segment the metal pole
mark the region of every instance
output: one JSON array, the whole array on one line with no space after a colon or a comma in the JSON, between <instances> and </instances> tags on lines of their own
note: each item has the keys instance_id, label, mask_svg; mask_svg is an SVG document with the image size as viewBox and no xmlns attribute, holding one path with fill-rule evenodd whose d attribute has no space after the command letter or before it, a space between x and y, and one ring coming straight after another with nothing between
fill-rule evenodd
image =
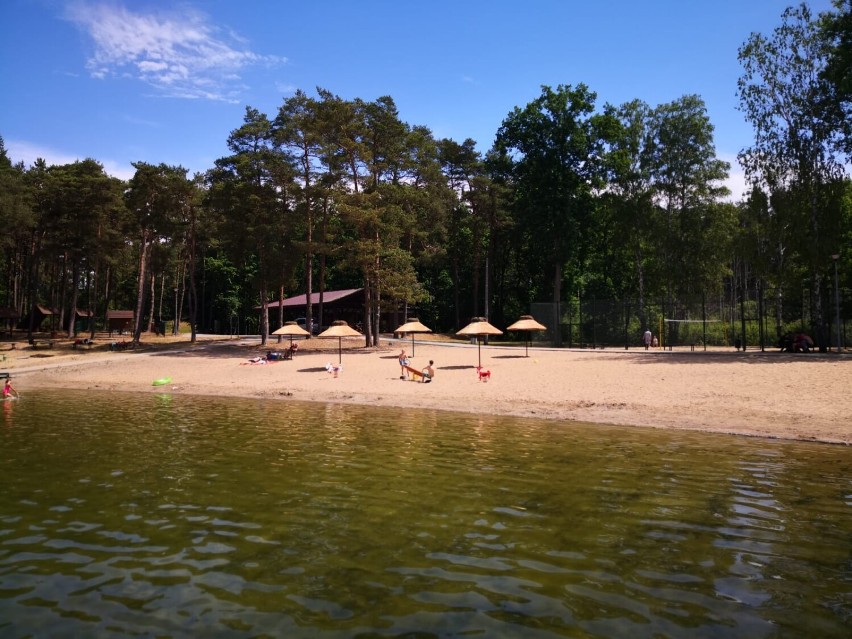
<instances>
[{"instance_id":1,"label":"metal pole","mask_svg":"<svg viewBox=\"0 0 852 639\"><path fill-rule=\"evenodd\" d=\"M840 256L837 254L832 256L834 263L835 302L836 310L836 345L838 355L841 351L841 337L840 314L839 296L838 277L838 269L837 265Z\"/></svg>"}]
</instances>

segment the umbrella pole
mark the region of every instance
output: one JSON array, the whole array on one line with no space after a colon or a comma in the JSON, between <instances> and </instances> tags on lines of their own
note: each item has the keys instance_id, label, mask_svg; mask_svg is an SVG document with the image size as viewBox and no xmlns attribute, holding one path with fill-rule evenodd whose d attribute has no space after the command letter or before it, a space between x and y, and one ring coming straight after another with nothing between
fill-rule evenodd
<instances>
[{"instance_id":1,"label":"umbrella pole","mask_svg":"<svg viewBox=\"0 0 852 639\"><path fill-rule=\"evenodd\" d=\"M528 338L526 339L525 339L526 357L528 357L528 350L529 342L529 338Z\"/></svg>"},{"instance_id":2,"label":"umbrella pole","mask_svg":"<svg viewBox=\"0 0 852 639\"><path fill-rule=\"evenodd\" d=\"M481 369L481 344L480 339L477 335L478 354L479 366Z\"/></svg>"},{"instance_id":3,"label":"umbrella pole","mask_svg":"<svg viewBox=\"0 0 852 639\"><path fill-rule=\"evenodd\" d=\"M339 337L339 364L342 364L342 337Z\"/></svg>"},{"instance_id":4,"label":"umbrella pole","mask_svg":"<svg viewBox=\"0 0 852 639\"><path fill-rule=\"evenodd\" d=\"M411 352L412 358L414 355L414 346L415 348L414 339L414 334L413 332L411 333L412 337L412 347Z\"/></svg>"}]
</instances>

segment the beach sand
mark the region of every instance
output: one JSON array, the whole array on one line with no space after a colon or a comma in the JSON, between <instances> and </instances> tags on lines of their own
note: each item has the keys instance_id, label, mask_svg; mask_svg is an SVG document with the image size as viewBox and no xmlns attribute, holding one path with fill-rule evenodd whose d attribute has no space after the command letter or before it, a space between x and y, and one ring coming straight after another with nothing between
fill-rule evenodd
<instances>
[{"instance_id":1,"label":"beach sand","mask_svg":"<svg viewBox=\"0 0 852 639\"><path fill-rule=\"evenodd\" d=\"M421 370L432 358L436 372L434 382L426 384L401 379L397 357L401 347L411 352L411 340L383 339L379 348L363 348L363 337L343 340L342 369L336 378L326 370L327 364L338 364L338 340L316 338L303 343L294 359L257 365L248 360L287 345L272 338L264 349L257 338L202 340L193 346L184 340L137 351L110 352L105 346L89 351L74 350L67 341L49 350L35 350L20 341L15 351L5 350L0 369L11 373L15 386L24 398L29 391L59 388L247 397L399 407L407 411L430 409L644 427L666 428L848 444L852 441L852 358L847 354L793 354L755 350L739 353L731 349L704 352L622 349L583 350L531 348L526 358L524 347L481 345L482 366L491 372L490 381L479 381L476 369L480 352L468 342L418 341L411 365ZM171 378L165 386L152 386L153 380Z\"/></svg>"}]
</instances>

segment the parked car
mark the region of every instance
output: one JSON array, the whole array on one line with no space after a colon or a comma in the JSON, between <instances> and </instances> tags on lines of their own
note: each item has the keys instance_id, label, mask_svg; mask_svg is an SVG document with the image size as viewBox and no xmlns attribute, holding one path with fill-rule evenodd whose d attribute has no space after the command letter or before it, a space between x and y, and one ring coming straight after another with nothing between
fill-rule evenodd
<instances>
[{"instance_id":1,"label":"parked car","mask_svg":"<svg viewBox=\"0 0 852 639\"><path fill-rule=\"evenodd\" d=\"M306 318L302 317L296 319L296 322L302 329L307 330L306 325ZM309 332L315 335L318 333L318 326L316 321L312 320L312 324L311 328Z\"/></svg>"}]
</instances>

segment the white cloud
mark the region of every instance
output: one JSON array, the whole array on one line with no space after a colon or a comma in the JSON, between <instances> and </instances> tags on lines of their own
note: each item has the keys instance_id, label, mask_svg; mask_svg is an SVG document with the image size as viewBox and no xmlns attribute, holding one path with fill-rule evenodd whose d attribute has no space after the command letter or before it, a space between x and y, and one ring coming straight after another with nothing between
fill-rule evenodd
<instances>
[{"instance_id":1,"label":"white cloud","mask_svg":"<svg viewBox=\"0 0 852 639\"><path fill-rule=\"evenodd\" d=\"M284 64L286 58L260 55L245 48L243 40L230 33L223 37L219 29L211 25L204 14L185 7L170 12L150 13L134 12L121 5L80 2L69 7L67 17L93 39L94 50L86 65L92 77L104 79L113 76L127 76L134 77L154 87L167 97L219 100L235 102L244 88L240 82L240 72L252 66Z\"/></svg>"},{"instance_id":2,"label":"white cloud","mask_svg":"<svg viewBox=\"0 0 852 639\"><path fill-rule=\"evenodd\" d=\"M30 166L38 159L43 159L49 166L73 163L81 158L72 154L69 154L25 141L9 139L4 141L7 151L8 156L13 163L24 162L25 166Z\"/></svg>"},{"instance_id":3,"label":"white cloud","mask_svg":"<svg viewBox=\"0 0 852 639\"><path fill-rule=\"evenodd\" d=\"M8 156L13 163L23 162L25 166L31 167L37 159L43 159L48 166L70 164L85 159L90 156L83 157L55 149L38 145L30 142L18 140L4 140ZM128 163L124 163L111 160L96 160L102 164L107 174L123 180L129 180L135 173L135 169Z\"/></svg>"},{"instance_id":4,"label":"white cloud","mask_svg":"<svg viewBox=\"0 0 852 639\"><path fill-rule=\"evenodd\" d=\"M104 172L108 175L126 181L131 179L135 175L136 171L130 163L122 163L111 160L101 161L104 168Z\"/></svg>"},{"instance_id":5,"label":"white cloud","mask_svg":"<svg viewBox=\"0 0 852 639\"><path fill-rule=\"evenodd\" d=\"M718 158L725 161L730 164L729 177L724 183L732 193L725 200L734 203L739 203L750 189L746 181L745 174L736 157L731 155L721 154Z\"/></svg>"},{"instance_id":6,"label":"white cloud","mask_svg":"<svg viewBox=\"0 0 852 639\"><path fill-rule=\"evenodd\" d=\"M287 83L280 82L276 82L275 85L276 90L283 95L294 95L298 88L294 85Z\"/></svg>"}]
</instances>

